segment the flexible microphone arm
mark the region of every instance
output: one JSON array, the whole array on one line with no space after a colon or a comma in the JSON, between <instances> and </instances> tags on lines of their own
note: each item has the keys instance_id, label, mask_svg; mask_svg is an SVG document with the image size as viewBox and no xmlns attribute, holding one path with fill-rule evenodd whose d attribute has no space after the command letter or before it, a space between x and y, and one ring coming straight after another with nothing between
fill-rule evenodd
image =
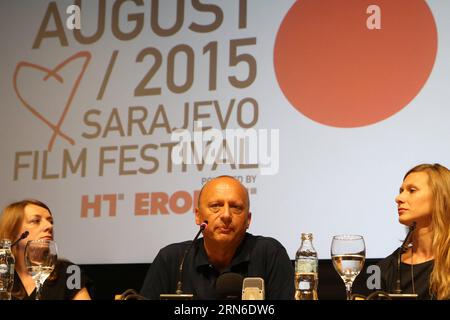
<instances>
[{"instance_id":1,"label":"flexible microphone arm","mask_svg":"<svg viewBox=\"0 0 450 320\"><path fill-rule=\"evenodd\" d=\"M22 240L28 237L29 233L29 231L24 231L26 232L23 232L17 240L12 243L11 248L15 246L17 244Z\"/></svg>"},{"instance_id":2,"label":"flexible microphone arm","mask_svg":"<svg viewBox=\"0 0 450 320\"><path fill-rule=\"evenodd\" d=\"M402 253L406 252L408 248L409 243L411 243L411 238L416 227L416 222L413 222L409 228L408 234L407 235L404 241L401 246L401 249Z\"/></svg>"},{"instance_id":3,"label":"flexible microphone arm","mask_svg":"<svg viewBox=\"0 0 450 320\"><path fill-rule=\"evenodd\" d=\"M182 276L184 261L196 240L197 240L201 232L205 230L209 222L205 220L200 226L200 228L198 232L193 240L189 246L185 251L181 262L179 267L178 278L176 293L177 294L183 294L182 287Z\"/></svg>"},{"instance_id":4,"label":"flexible microphone arm","mask_svg":"<svg viewBox=\"0 0 450 320\"><path fill-rule=\"evenodd\" d=\"M416 227L416 222L413 222L409 228L409 230L405 239L400 247L399 246L397 257L397 273L396 286L394 292L394 293L398 294L402 294L401 283L400 265L401 263L401 254L402 254L407 251L409 243L411 242L411 238Z\"/></svg>"}]
</instances>

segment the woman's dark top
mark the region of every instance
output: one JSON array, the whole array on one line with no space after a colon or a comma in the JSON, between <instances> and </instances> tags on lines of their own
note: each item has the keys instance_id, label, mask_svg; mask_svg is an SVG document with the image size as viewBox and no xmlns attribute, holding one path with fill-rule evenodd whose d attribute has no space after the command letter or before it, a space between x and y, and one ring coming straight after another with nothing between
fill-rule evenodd
<instances>
[{"instance_id":1,"label":"woman's dark top","mask_svg":"<svg viewBox=\"0 0 450 320\"><path fill-rule=\"evenodd\" d=\"M400 280L402 293L417 293L418 295L418 299L429 300L433 298L430 292L429 285L430 287L430 277L434 264L434 260L430 260L422 263L412 265L401 262L400 265ZM389 293L394 293L398 272L398 256L399 248L396 251L378 263L381 273L381 290L385 291ZM413 291L413 283L414 285L414 292Z\"/></svg>"},{"instance_id":2,"label":"woman's dark top","mask_svg":"<svg viewBox=\"0 0 450 320\"><path fill-rule=\"evenodd\" d=\"M41 300L71 300L81 289L85 288L89 289L93 283L81 272L81 269L76 265L66 260L58 260L54 270L44 283L41 289ZM12 291L12 299L17 300L34 300L36 297L36 290L35 288L29 297L22 283L20 278L15 271L13 290Z\"/></svg>"}]
</instances>

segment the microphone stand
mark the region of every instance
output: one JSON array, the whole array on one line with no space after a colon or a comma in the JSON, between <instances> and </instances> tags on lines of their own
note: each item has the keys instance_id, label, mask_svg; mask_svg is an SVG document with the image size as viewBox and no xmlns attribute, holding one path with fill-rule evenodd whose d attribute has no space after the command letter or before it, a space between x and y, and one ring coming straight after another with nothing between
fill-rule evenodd
<instances>
[{"instance_id":1,"label":"microphone stand","mask_svg":"<svg viewBox=\"0 0 450 320\"><path fill-rule=\"evenodd\" d=\"M401 255L405 252L407 251L408 247L412 240L411 239L414 231L416 227L416 222L413 222L409 228L409 230L405 239L402 244L399 248L397 252L397 273L396 284L393 295L392 293L388 295L392 298L396 298L405 299L416 298L417 300L418 295L414 293L412 294L404 294L402 293L401 284L401 274L400 270L401 260Z\"/></svg>"},{"instance_id":2,"label":"microphone stand","mask_svg":"<svg viewBox=\"0 0 450 320\"><path fill-rule=\"evenodd\" d=\"M398 249L397 256L397 267L396 276L397 274L396 281L396 286L394 290L395 295L396 294L400 294L402 293L401 284L401 277L400 268L402 251L403 251L401 247Z\"/></svg>"},{"instance_id":3,"label":"microphone stand","mask_svg":"<svg viewBox=\"0 0 450 320\"><path fill-rule=\"evenodd\" d=\"M201 232L206 228L207 224L206 220L205 222L201 224L200 228L195 237L189 246L185 251L181 262L179 267L178 278L176 293L177 294L183 294L182 287L182 277L183 267L185 259L190 251L193 245L198 238Z\"/></svg>"},{"instance_id":4,"label":"microphone stand","mask_svg":"<svg viewBox=\"0 0 450 320\"><path fill-rule=\"evenodd\" d=\"M207 226L208 222L204 221L200 226L200 228L195 237L189 246L185 251L179 267L178 276L178 280L177 284L176 293L174 294L160 294L160 299L167 300L192 300L193 298L193 294L184 294L182 290L182 277L184 262L188 254L201 233L202 233Z\"/></svg>"}]
</instances>

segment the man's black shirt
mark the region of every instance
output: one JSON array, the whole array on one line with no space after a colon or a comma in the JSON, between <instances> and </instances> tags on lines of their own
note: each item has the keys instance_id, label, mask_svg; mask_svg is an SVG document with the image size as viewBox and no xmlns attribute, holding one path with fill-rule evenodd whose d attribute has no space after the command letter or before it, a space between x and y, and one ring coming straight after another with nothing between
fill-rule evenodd
<instances>
[{"instance_id":1,"label":"man's black shirt","mask_svg":"<svg viewBox=\"0 0 450 320\"><path fill-rule=\"evenodd\" d=\"M215 287L217 277L226 272L240 273L243 277L260 277L264 279L266 299L294 299L294 269L285 249L277 240L268 237L256 236L247 233L236 252L228 269L219 272L214 266L209 263L203 244L203 238L198 239L193 245L184 262L183 273L182 277L183 281L182 292L187 293L192 293L195 299L218 299ZM159 295L163 293L175 293L178 279L178 269L184 253L192 241L187 241L170 245L160 250L148 272L141 290L141 294L150 299L159 299Z\"/></svg>"}]
</instances>

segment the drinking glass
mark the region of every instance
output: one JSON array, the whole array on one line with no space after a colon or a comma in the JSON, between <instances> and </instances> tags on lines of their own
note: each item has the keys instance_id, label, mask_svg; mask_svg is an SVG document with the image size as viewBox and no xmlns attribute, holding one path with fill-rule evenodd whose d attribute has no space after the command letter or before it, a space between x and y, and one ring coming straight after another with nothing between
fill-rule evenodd
<instances>
[{"instance_id":1,"label":"drinking glass","mask_svg":"<svg viewBox=\"0 0 450 320\"><path fill-rule=\"evenodd\" d=\"M365 257L365 243L363 237L359 235L337 235L333 237L331 245L331 255L334 267L344 282L346 289L347 300L351 300L352 286L355 279L363 268Z\"/></svg>"},{"instance_id":2,"label":"drinking glass","mask_svg":"<svg viewBox=\"0 0 450 320\"><path fill-rule=\"evenodd\" d=\"M52 272L54 270L57 259L57 248L56 243L52 240L48 240L43 239L37 240L28 241L25 250L25 262L28 272L32 277L35 282L36 286L36 300L41 300L41 289L43 284L48 277Z\"/></svg>"}]
</instances>

